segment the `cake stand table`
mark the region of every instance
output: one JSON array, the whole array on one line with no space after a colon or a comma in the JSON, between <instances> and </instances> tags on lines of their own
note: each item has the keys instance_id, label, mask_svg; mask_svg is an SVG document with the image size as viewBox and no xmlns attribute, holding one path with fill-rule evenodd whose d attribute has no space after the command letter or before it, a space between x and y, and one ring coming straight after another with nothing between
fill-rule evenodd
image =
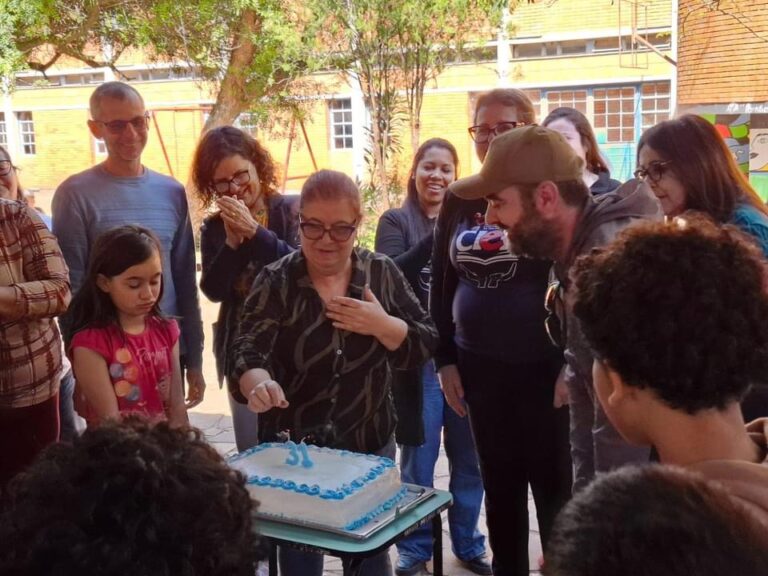
<instances>
[{"instance_id":1,"label":"cake stand table","mask_svg":"<svg viewBox=\"0 0 768 576\"><path fill-rule=\"evenodd\" d=\"M272 545L269 560L269 576L277 576L277 560L276 545L287 546L310 552L339 557L351 560L349 567L344 573L345 576L363 576L360 571L363 560L388 548L398 540L431 520L433 535L433 576L443 576L442 547L442 530L441 513L452 504L452 497L449 491L435 490L431 496L405 512L366 539L355 539L317 529L289 524L275 520L257 518L257 529L260 535L270 540Z\"/></svg>"}]
</instances>

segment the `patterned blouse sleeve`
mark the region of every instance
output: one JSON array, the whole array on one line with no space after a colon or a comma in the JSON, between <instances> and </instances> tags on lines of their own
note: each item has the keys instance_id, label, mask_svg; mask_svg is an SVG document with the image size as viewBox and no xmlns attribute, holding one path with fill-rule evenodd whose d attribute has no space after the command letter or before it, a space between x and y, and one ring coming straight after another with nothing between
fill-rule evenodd
<instances>
[{"instance_id":1,"label":"patterned blouse sleeve","mask_svg":"<svg viewBox=\"0 0 768 576\"><path fill-rule=\"evenodd\" d=\"M407 369L417 367L430 358L438 342L437 330L428 313L424 310L405 277L398 267L389 258L376 260L380 266L373 266L370 272L379 274L378 282L372 277L372 286L379 285L379 291L373 290L388 313L405 321L408 326L408 330L406 338L398 349L390 353L391 366L395 369Z\"/></svg>"},{"instance_id":2,"label":"patterned blouse sleeve","mask_svg":"<svg viewBox=\"0 0 768 576\"><path fill-rule=\"evenodd\" d=\"M245 301L238 333L233 345L234 370L230 382L236 386L242 374L253 368L262 368L270 372L270 362L269 353L273 348L279 333L285 305L285 293L288 288L286 278L279 269L264 268L253 281L252 290ZM240 391L232 390L233 394Z\"/></svg>"}]
</instances>

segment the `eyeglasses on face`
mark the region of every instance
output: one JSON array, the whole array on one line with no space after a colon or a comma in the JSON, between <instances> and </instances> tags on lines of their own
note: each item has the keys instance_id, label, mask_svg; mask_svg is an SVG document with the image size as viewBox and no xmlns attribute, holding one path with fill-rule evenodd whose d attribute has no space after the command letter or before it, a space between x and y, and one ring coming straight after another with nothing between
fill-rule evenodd
<instances>
[{"instance_id":1,"label":"eyeglasses on face","mask_svg":"<svg viewBox=\"0 0 768 576\"><path fill-rule=\"evenodd\" d=\"M665 173L670 169L667 166L672 162L668 160L669 161L653 161L649 163L647 167L638 168L633 174L636 179L642 182L648 180L654 184L661 180Z\"/></svg>"},{"instance_id":2,"label":"eyeglasses on face","mask_svg":"<svg viewBox=\"0 0 768 576\"><path fill-rule=\"evenodd\" d=\"M357 229L357 220L352 224L335 224L328 228L321 224L313 222L306 222L300 219L299 226L304 237L309 240L320 240L327 232L331 240L338 242L344 242L348 240Z\"/></svg>"},{"instance_id":3,"label":"eyeglasses on face","mask_svg":"<svg viewBox=\"0 0 768 576\"><path fill-rule=\"evenodd\" d=\"M564 303L562 299L562 288L559 281L554 281L549 284L545 296L545 309L547 313L545 320L545 329L551 343L558 348L564 348L565 344L566 335L565 312Z\"/></svg>"},{"instance_id":4,"label":"eyeglasses on face","mask_svg":"<svg viewBox=\"0 0 768 576\"><path fill-rule=\"evenodd\" d=\"M12 170L13 166L10 160L0 160L0 176L4 176L9 174Z\"/></svg>"},{"instance_id":5,"label":"eyeglasses on face","mask_svg":"<svg viewBox=\"0 0 768 576\"><path fill-rule=\"evenodd\" d=\"M122 134L129 124L138 132L143 132L147 131L149 123L149 113L145 113L144 115L135 117L130 120L115 120L107 122L96 120L93 121L104 125L111 134Z\"/></svg>"},{"instance_id":6,"label":"eyeglasses on face","mask_svg":"<svg viewBox=\"0 0 768 576\"><path fill-rule=\"evenodd\" d=\"M249 169L243 169L235 173L231 179L225 179L213 182L211 189L218 194L227 194L231 193L233 184L236 190L249 182L251 178Z\"/></svg>"},{"instance_id":7,"label":"eyeglasses on face","mask_svg":"<svg viewBox=\"0 0 768 576\"><path fill-rule=\"evenodd\" d=\"M509 131L519 126L525 126L527 123L511 121L509 122L501 122L489 127L487 124L471 126L468 131L473 140L478 143L484 143L489 141L491 137L499 135Z\"/></svg>"}]
</instances>

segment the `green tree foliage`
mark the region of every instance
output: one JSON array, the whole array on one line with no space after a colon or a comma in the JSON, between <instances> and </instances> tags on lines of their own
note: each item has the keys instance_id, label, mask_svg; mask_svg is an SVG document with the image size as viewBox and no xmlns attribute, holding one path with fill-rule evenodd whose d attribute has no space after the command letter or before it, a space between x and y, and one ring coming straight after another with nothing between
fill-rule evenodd
<instances>
[{"instance_id":1,"label":"green tree foliage","mask_svg":"<svg viewBox=\"0 0 768 576\"><path fill-rule=\"evenodd\" d=\"M110 67L121 77L117 64L125 51L134 48L142 49L151 61L177 63L193 67L198 77L217 86L217 100L205 128L232 122L245 109L263 110L284 102L301 87L292 85L300 75L313 70L314 39L306 33L306 16L296 2L282 0L0 0L0 68L5 78L12 78L15 72L30 68L44 73L63 56L74 58L94 67Z\"/></svg>"},{"instance_id":2,"label":"green tree foliage","mask_svg":"<svg viewBox=\"0 0 768 576\"><path fill-rule=\"evenodd\" d=\"M366 156L371 179L369 185L379 202L379 208L386 209L397 200L399 174L392 163L404 146L400 138L408 124L410 129L412 149L418 146L421 108L425 89L470 41L482 43L492 38L504 4L496 0L309 0L323 45L337 47L336 68L345 71L353 82L358 83L370 113L369 145Z\"/></svg>"}]
</instances>

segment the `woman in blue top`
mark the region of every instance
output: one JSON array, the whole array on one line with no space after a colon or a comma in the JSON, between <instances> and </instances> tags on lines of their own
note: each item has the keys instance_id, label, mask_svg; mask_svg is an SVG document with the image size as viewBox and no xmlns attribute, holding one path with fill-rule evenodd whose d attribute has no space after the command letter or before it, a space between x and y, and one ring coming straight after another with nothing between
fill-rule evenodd
<instances>
[{"instance_id":1,"label":"woman in blue top","mask_svg":"<svg viewBox=\"0 0 768 576\"><path fill-rule=\"evenodd\" d=\"M529 534L528 486L533 494L544 553L554 518L571 494L571 467L568 440L568 410L555 395L555 384L563 364L562 352L549 342L545 329L545 299L551 262L525 258L511 252L506 236L499 227L485 223L486 200L467 201L448 192L435 225L429 306L441 339L433 357L446 401L459 417L469 416L483 480L489 541L493 554L494 576L527 576L529 572L528 542ZM536 122L532 101L520 89L504 88L481 94L476 100L473 124L469 129L478 159L484 160L493 139L504 132Z\"/></svg>"},{"instance_id":2,"label":"woman in blue top","mask_svg":"<svg viewBox=\"0 0 768 576\"><path fill-rule=\"evenodd\" d=\"M660 123L644 132L639 143L635 177L647 184L659 200L666 216L675 217L690 209L707 214L717 223L734 225L753 238L768 258L768 208L750 185L746 176L740 171L733 155L714 125L699 116L688 114ZM741 404L746 420L768 415L768 390L755 388Z\"/></svg>"}]
</instances>

